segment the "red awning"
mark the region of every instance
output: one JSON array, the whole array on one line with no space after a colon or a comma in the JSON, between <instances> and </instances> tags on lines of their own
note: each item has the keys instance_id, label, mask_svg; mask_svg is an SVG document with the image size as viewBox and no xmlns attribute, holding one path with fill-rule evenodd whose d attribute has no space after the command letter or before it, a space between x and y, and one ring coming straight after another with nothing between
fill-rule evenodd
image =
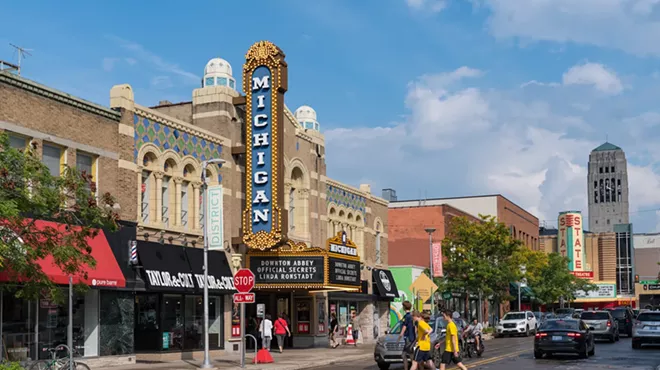
<instances>
[{"instance_id":1,"label":"red awning","mask_svg":"<svg viewBox=\"0 0 660 370\"><path fill-rule=\"evenodd\" d=\"M91 248L91 256L96 260L96 265L94 268L84 265L81 269L87 273L87 278L80 276L74 276L72 281L76 284L82 283L94 287L126 287L126 281L103 231L99 230L98 236L88 239L88 243ZM69 283L69 276L64 273L53 261L52 256L48 256L39 262L43 271L53 283L65 285ZM65 225L53 222L40 220L36 220L35 224L37 228L51 227L60 230L64 231ZM9 280L8 274L4 273L0 273L0 280L5 282Z\"/></svg>"}]
</instances>

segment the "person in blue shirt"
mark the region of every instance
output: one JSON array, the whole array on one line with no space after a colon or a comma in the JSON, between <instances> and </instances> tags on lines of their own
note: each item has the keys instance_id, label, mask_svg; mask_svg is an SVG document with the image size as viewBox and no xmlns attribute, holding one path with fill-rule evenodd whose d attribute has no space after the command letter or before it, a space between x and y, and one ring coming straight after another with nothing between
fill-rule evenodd
<instances>
[{"instance_id":1,"label":"person in blue shirt","mask_svg":"<svg viewBox=\"0 0 660 370\"><path fill-rule=\"evenodd\" d=\"M405 313L402 322L403 322L402 329L399 335L397 342L400 342L403 337L405 341L404 344L404 349L402 353L403 364L404 370L408 370L408 362L412 360L412 356L414 351L414 347L416 339L416 331L415 324L410 311L413 305L408 301L404 301L402 305Z\"/></svg>"}]
</instances>

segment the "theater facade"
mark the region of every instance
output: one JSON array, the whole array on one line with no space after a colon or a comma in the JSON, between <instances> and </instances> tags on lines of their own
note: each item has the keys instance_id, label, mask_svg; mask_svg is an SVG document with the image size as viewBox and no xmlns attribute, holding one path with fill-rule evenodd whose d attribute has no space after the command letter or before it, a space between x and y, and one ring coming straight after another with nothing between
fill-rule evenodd
<instances>
[{"instance_id":1,"label":"theater facade","mask_svg":"<svg viewBox=\"0 0 660 370\"><path fill-rule=\"evenodd\" d=\"M350 186L327 177L325 143L316 111L307 105L291 111L286 104L288 89L288 68L283 51L270 42L262 41L251 46L245 56L240 87L236 80L231 66L225 59L215 58L207 62L200 88L192 91L192 101L174 103L163 101L153 107L141 106L130 85L117 85L111 89L110 103L112 110L122 113L118 133L133 140L132 161L121 164L133 172L122 181L125 186L135 190L135 236L138 259L131 278L145 289L140 294L139 315L154 337L134 342L138 358L171 357L197 348L186 348L186 332L199 330L197 323L197 290L204 283L198 277L201 260L186 251L203 247L204 203L208 204L210 253L218 255L209 269L217 271L209 287L215 286L211 325L214 338L211 350L239 350L240 329L237 306L232 303L233 284L226 278L240 268L250 268L256 275L256 303L264 305L266 315L284 314L293 333L286 345L292 347L326 346L330 314L334 312L339 320L342 336L353 310L359 315L363 342L372 342L388 328L389 301L397 296L397 289L388 268L387 201L372 194L369 185ZM246 307L246 333L258 335L257 305ZM182 335L164 331L151 317L167 312L167 324L176 323L183 328ZM204 197L201 179L203 162L219 158L225 162L207 166L208 195ZM172 304L182 304L171 310Z\"/></svg>"}]
</instances>

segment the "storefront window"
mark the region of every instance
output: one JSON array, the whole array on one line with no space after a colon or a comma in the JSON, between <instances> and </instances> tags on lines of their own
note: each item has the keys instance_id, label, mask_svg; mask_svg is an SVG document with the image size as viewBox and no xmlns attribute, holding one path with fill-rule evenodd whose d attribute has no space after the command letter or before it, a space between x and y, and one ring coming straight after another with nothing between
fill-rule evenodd
<instances>
[{"instance_id":1,"label":"storefront window","mask_svg":"<svg viewBox=\"0 0 660 370\"><path fill-rule=\"evenodd\" d=\"M203 298L200 296L185 296L185 321L184 344L184 349L199 349L203 347Z\"/></svg>"},{"instance_id":2,"label":"storefront window","mask_svg":"<svg viewBox=\"0 0 660 370\"><path fill-rule=\"evenodd\" d=\"M122 355L134 353L134 335L135 317L134 313L135 307L135 300L132 292L113 291L102 291L101 295L100 314L100 338L99 342L100 346L100 355L104 356L113 355Z\"/></svg>"},{"instance_id":3,"label":"storefront window","mask_svg":"<svg viewBox=\"0 0 660 370\"><path fill-rule=\"evenodd\" d=\"M30 303L22 299L16 298L10 293L0 292L3 296L2 313L3 330L2 335L4 342L6 355L9 361L24 361L34 358L34 316L34 302Z\"/></svg>"},{"instance_id":4,"label":"storefront window","mask_svg":"<svg viewBox=\"0 0 660 370\"><path fill-rule=\"evenodd\" d=\"M159 294L138 294L135 298L135 313L136 319L134 335L135 335L135 348L136 352L145 351L157 351L161 349L162 338L160 334L160 318L158 314L159 298Z\"/></svg>"},{"instance_id":5,"label":"storefront window","mask_svg":"<svg viewBox=\"0 0 660 370\"><path fill-rule=\"evenodd\" d=\"M49 358L50 354L42 349L54 348L59 345L67 343L68 313L68 300L61 304L57 304L47 299L40 299L38 306L39 330L38 339L39 359L45 359ZM85 345L84 320L85 312L84 297L80 296L73 296L73 346L74 354L78 356L85 356Z\"/></svg>"},{"instance_id":6,"label":"storefront window","mask_svg":"<svg viewBox=\"0 0 660 370\"><path fill-rule=\"evenodd\" d=\"M311 300L300 300L296 302L296 313L297 333L302 334L309 334L311 329L311 325L310 321L311 311L310 307L311 303Z\"/></svg>"},{"instance_id":7,"label":"storefront window","mask_svg":"<svg viewBox=\"0 0 660 370\"><path fill-rule=\"evenodd\" d=\"M183 348L184 327L183 304L183 296L179 295L163 295L162 314L162 340L163 350L182 350Z\"/></svg>"},{"instance_id":8,"label":"storefront window","mask_svg":"<svg viewBox=\"0 0 660 370\"><path fill-rule=\"evenodd\" d=\"M355 312L359 314L357 302L345 301L330 301L330 313L335 312L337 316L338 321L339 329L338 328L339 335L345 335L347 326L350 322L350 316L352 311L357 311Z\"/></svg>"}]
</instances>

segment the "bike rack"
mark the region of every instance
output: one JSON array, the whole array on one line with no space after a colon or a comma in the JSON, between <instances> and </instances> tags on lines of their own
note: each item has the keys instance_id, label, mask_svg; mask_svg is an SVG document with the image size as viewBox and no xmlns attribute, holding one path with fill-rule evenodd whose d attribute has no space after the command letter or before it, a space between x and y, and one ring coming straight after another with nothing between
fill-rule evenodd
<instances>
[{"instance_id":1,"label":"bike rack","mask_svg":"<svg viewBox=\"0 0 660 370\"><path fill-rule=\"evenodd\" d=\"M257 356L258 350L258 343L257 338L253 335L249 334L245 334L245 337L250 337L254 340L255 346L255 358L254 363L257 364L258 362Z\"/></svg>"}]
</instances>

